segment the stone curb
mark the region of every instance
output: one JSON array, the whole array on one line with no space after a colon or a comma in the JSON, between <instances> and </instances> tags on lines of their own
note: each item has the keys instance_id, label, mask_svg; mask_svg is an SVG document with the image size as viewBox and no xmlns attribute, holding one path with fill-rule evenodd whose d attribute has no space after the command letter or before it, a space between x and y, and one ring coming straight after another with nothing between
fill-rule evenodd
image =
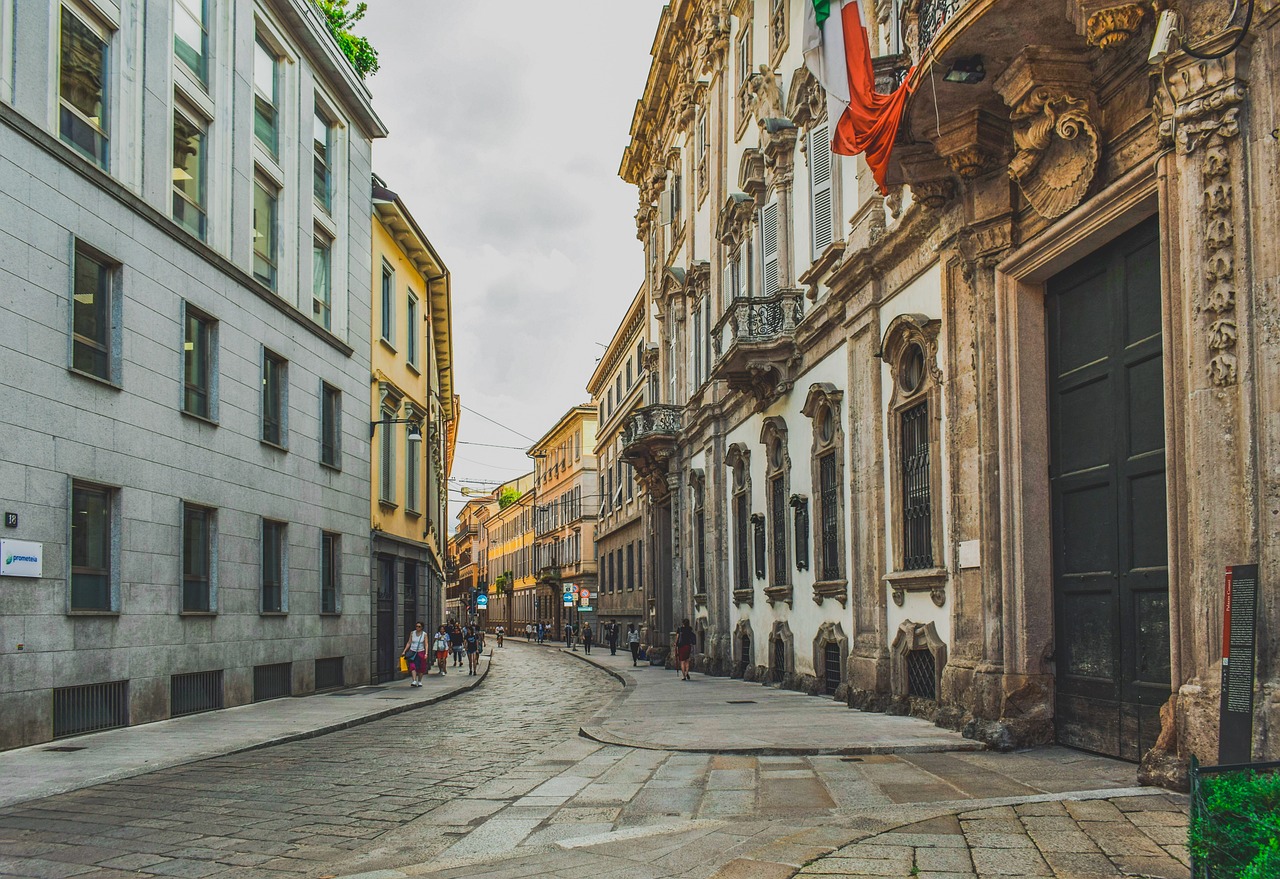
<instances>
[{"instance_id":1,"label":"stone curb","mask_svg":"<svg viewBox=\"0 0 1280 879\"><path fill-rule=\"evenodd\" d=\"M473 690L481 684L487 676L492 666L492 650L484 669L474 680L457 689L409 704L393 706L359 717L309 730L286 734L261 742L227 751L221 757L249 752L282 744L319 737L327 734L352 728L392 716L429 706ZM206 759L217 759L217 757L200 757L196 762ZM186 765L180 763L172 765Z\"/></svg>"},{"instance_id":2,"label":"stone curb","mask_svg":"<svg viewBox=\"0 0 1280 879\"><path fill-rule=\"evenodd\" d=\"M701 745L660 745L617 735L604 729L600 723L625 701L638 683L631 675L606 666L583 654L561 648L562 653L573 656L612 676L623 684L624 689L602 712L598 713L591 724L579 728L579 736L603 744L632 748L638 750L742 755L747 756L846 756L888 754L970 752L987 750L983 743L977 742L900 745L867 745L830 748L797 746Z\"/></svg>"}]
</instances>

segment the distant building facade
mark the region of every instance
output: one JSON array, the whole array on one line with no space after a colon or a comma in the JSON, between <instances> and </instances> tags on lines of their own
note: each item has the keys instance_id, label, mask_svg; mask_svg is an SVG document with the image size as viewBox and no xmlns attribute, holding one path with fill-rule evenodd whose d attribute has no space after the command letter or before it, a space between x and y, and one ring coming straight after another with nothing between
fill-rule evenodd
<instances>
[{"instance_id":1,"label":"distant building facade","mask_svg":"<svg viewBox=\"0 0 1280 879\"><path fill-rule=\"evenodd\" d=\"M65 2L0 4L0 281L8 292L0 313L2 506L13 515L0 535L9 554L38 559L39 577L0 572L0 614L9 635L0 651L0 746L8 747L371 679L368 559L369 189L371 141L386 134L360 82L309 1L283 0L253 4L253 15L215 14L224 4L134 4Z\"/></svg>"},{"instance_id":2,"label":"distant building facade","mask_svg":"<svg viewBox=\"0 0 1280 879\"><path fill-rule=\"evenodd\" d=\"M1280 270L1265 230L1274 226L1278 170L1268 108L1277 105L1276 4L1236 15L1227 1L1180 6L1181 36L1149 65L1154 15L1140 5L1074 0L1064 4L864 2L880 92L892 90L915 65L915 79L882 195L863 161L831 156L826 96L803 63L801 37L808 2L677 0L664 9L621 173L639 192L638 224L658 331L660 403L676 408L662 432L639 421L623 451L643 477L655 512L646 539L670 581L671 619L688 615L702 631L701 667L837 696L859 707L910 710L998 745L1053 741L1142 762L1143 778L1177 783L1191 754L1216 754L1225 565L1259 563L1265 583L1280 568L1275 471L1280 449L1273 418L1280 365L1268 302ZM1278 658L1262 651L1253 721L1255 759L1276 758ZM1263 601L1258 610L1274 628L1277 605Z\"/></svg>"},{"instance_id":3,"label":"distant building facade","mask_svg":"<svg viewBox=\"0 0 1280 879\"><path fill-rule=\"evenodd\" d=\"M481 538L486 551L478 591L488 596L488 608L477 610L473 619L491 630L499 623L508 626L532 618L536 579L534 556L534 505L536 497L535 473L527 473L496 488L488 507L488 515L480 522Z\"/></svg>"}]
</instances>

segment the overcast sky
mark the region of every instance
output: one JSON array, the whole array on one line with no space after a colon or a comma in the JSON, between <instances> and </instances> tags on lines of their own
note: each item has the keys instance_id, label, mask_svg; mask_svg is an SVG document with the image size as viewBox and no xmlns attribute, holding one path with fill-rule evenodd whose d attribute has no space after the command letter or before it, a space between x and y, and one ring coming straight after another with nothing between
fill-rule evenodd
<instances>
[{"instance_id":1,"label":"overcast sky","mask_svg":"<svg viewBox=\"0 0 1280 879\"><path fill-rule=\"evenodd\" d=\"M455 388L465 406L537 440L573 405L588 400L584 385L642 279L642 250L635 236L636 190L616 176L636 102L645 86L651 46L662 4L659 0L368 0L368 14L356 31L369 37L379 54L381 70L369 80L376 108L391 134L374 145L374 170L402 197L452 273ZM462 480L506 480L532 468L522 451L473 444L529 447L529 441L464 409L453 475ZM451 516L464 500L450 492Z\"/></svg>"}]
</instances>

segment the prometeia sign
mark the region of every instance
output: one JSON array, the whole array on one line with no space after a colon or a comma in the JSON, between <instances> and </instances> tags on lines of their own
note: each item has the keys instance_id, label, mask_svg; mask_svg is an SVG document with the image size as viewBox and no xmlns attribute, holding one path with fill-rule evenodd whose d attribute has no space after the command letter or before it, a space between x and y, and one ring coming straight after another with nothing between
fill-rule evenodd
<instances>
[{"instance_id":1,"label":"prometeia sign","mask_svg":"<svg viewBox=\"0 0 1280 879\"><path fill-rule=\"evenodd\" d=\"M11 540L0 540L0 576L42 578L43 543Z\"/></svg>"}]
</instances>

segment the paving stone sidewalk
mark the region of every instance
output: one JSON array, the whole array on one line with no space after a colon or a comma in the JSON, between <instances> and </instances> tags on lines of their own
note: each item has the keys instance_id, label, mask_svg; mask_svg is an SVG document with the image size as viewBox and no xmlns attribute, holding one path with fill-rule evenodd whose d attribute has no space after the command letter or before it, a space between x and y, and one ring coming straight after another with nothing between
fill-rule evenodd
<instances>
[{"instance_id":1,"label":"paving stone sidewalk","mask_svg":"<svg viewBox=\"0 0 1280 879\"><path fill-rule=\"evenodd\" d=\"M597 644L590 653L563 651L606 670L623 681L625 688L615 701L582 729L582 735L602 743L643 749L728 754L775 754L836 755L978 751L985 746L922 719L853 710L829 697L817 697L734 679L696 674L684 682L677 671L642 664L633 668L630 654L620 650L614 655Z\"/></svg>"},{"instance_id":2,"label":"paving stone sidewalk","mask_svg":"<svg viewBox=\"0 0 1280 879\"><path fill-rule=\"evenodd\" d=\"M456 667L447 675L430 674L419 688L410 687L408 677L380 685L355 687L294 698L284 698L107 731L0 752L0 808L201 760L318 736L431 704L477 687L488 673L490 658L485 656L478 676L471 676Z\"/></svg>"}]
</instances>

